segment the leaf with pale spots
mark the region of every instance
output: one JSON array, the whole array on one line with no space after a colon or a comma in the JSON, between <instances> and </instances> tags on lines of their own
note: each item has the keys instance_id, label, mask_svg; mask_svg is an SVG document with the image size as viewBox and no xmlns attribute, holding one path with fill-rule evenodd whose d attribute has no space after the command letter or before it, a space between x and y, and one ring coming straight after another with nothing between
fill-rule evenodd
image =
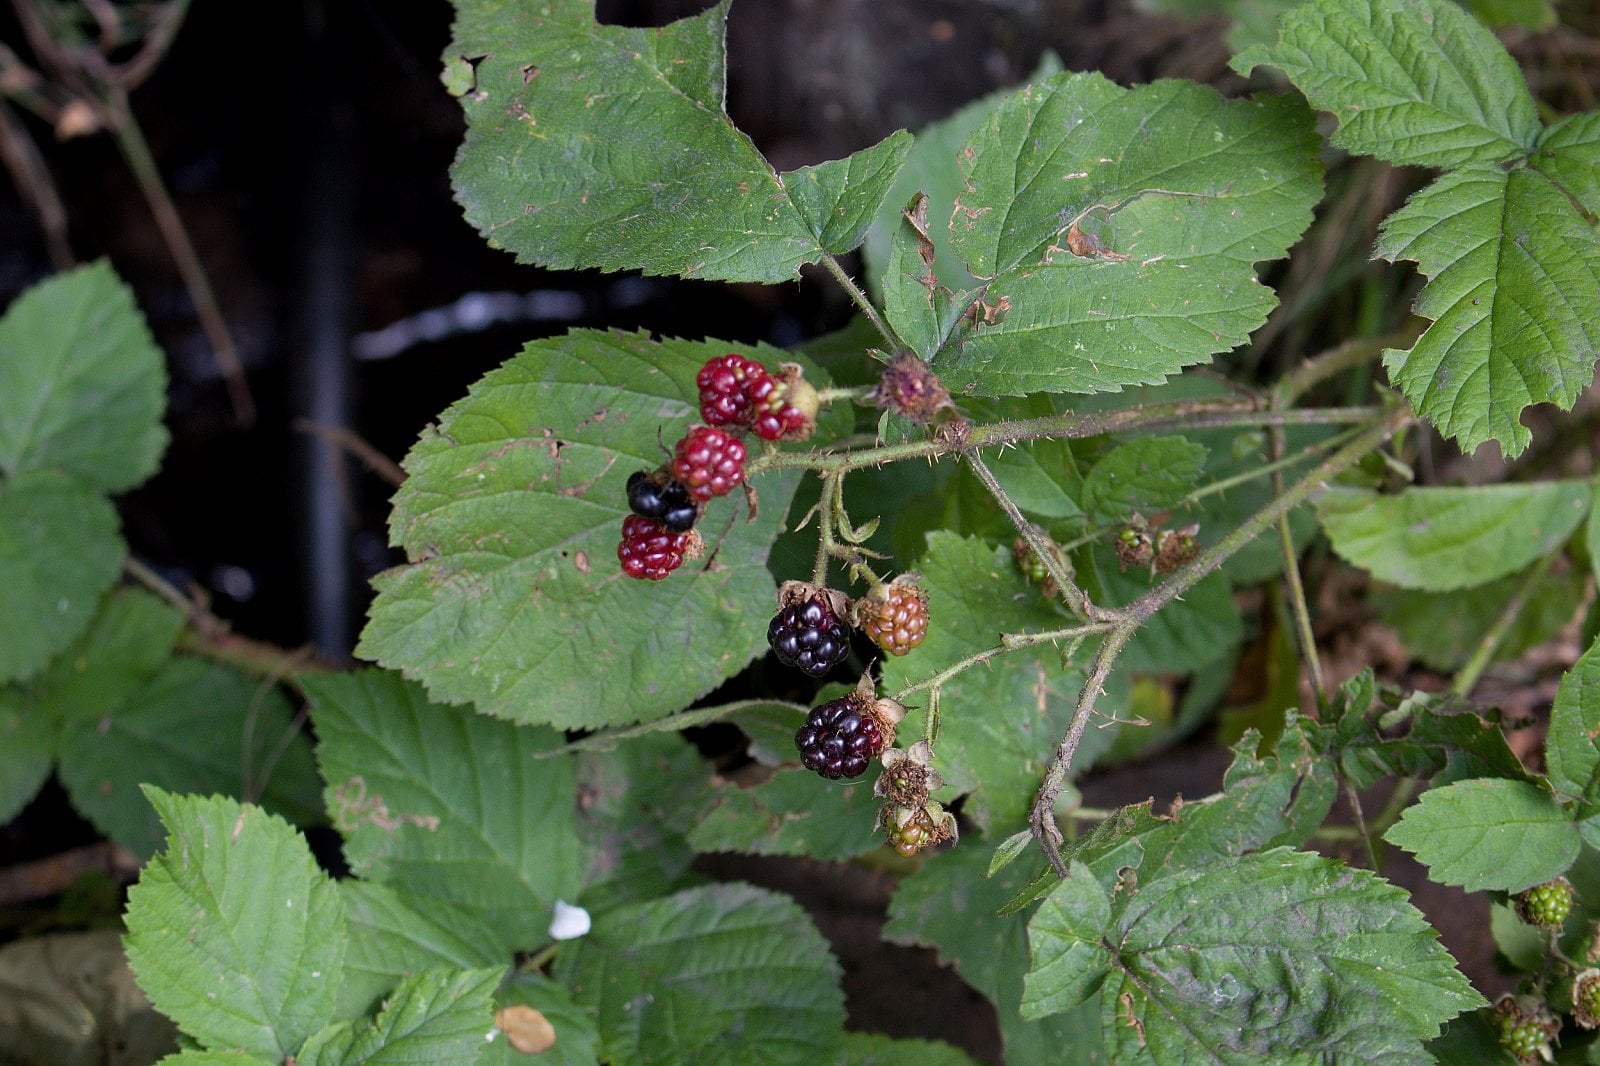
<instances>
[{"instance_id":1,"label":"leaf with pale spots","mask_svg":"<svg viewBox=\"0 0 1600 1066\"><path fill-rule=\"evenodd\" d=\"M1285 97L1230 101L1196 84L1165 80L1130 91L1095 74L1062 74L1023 90L989 115L958 156L966 184L949 222L952 246L974 276L987 281L978 306L934 361L944 383L955 391L994 396L1046 391L1078 393L1115 392L1129 385L1152 383L1241 343L1263 322L1277 299L1257 280L1253 264L1282 257L1311 221L1311 209L1321 194L1321 173L1311 115L1301 102Z\"/></svg>"},{"instance_id":2,"label":"leaf with pale spots","mask_svg":"<svg viewBox=\"0 0 1600 1066\"><path fill-rule=\"evenodd\" d=\"M578 331L534 343L479 381L424 434L404 461L408 477L395 499L390 536L411 561L376 577L378 593L357 652L424 682L433 697L520 722L589 729L658 719L689 704L760 655L777 588L765 564L800 476L778 470L750 479L761 506L751 522L741 492L711 501L698 524L705 551L659 583L624 576L616 558L629 474L662 464L662 441L669 447L696 420L698 368L735 347L725 342L655 341L639 334ZM791 354L759 345L738 347L773 369Z\"/></svg>"},{"instance_id":3,"label":"leaf with pale spots","mask_svg":"<svg viewBox=\"0 0 1600 1066\"><path fill-rule=\"evenodd\" d=\"M319 869L304 838L289 825L257 808L223 797L179 796L148 787L145 794L170 832L167 848L147 865L129 894L125 946L130 966L154 1005L201 1045L240 1050L278 1062L297 1051L306 1038L331 1021L346 949L346 928L339 895L333 882Z\"/></svg>"}]
</instances>

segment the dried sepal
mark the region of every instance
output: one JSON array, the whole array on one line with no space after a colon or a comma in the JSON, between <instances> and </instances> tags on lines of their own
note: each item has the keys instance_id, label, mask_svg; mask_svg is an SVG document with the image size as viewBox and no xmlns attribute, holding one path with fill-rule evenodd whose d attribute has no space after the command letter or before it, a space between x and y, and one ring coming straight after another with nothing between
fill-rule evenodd
<instances>
[{"instance_id":1,"label":"dried sepal","mask_svg":"<svg viewBox=\"0 0 1600 1066\"><path fill-rule=\"evenodd\" d=\"M931 749L925 738L904 749L890 747L884 750L879 756L883 769L874 786L874 796L889 799L898 806L912 808L919 807L927 802L932 791L943 787L944 781L939 772L930 765Z\"/></svg>"}]
</instances>

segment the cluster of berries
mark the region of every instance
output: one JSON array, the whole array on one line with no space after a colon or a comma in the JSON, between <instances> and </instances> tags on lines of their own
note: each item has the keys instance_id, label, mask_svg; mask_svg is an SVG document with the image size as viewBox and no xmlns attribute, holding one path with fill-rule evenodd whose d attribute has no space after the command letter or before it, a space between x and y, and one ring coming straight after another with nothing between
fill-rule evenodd
<instances>
[{"instance_id":1,"label":"cluster of berries","mask_svg":"<svg viewBox=\"0 0 1600 1066\"><path fill-rule=\"evenodd\" d=\"M760 363L734 353L709 360L697 374L702 424L693 427L675 445L669 462L655 470L632 473L626 487L631 514L624 521L618 555L624 573L637 579L662 580L699 550L699 538L693 529L706 503L742 485L747 451L740 435L746 428L768 441L806 439L814 429L819 397L797 364L784 364L777 379Z\"/></svg>"}]
</instances>

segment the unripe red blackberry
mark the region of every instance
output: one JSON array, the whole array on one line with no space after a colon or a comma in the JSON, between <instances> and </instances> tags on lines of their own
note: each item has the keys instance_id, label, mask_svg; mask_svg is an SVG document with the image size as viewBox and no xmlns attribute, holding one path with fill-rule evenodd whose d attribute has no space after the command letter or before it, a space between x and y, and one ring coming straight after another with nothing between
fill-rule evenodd
<instances>
[{"instance_id":1,"label":"unripe red blackberry","mask_svg":"<svg viewBox=\"0 0 1600 1066\"><path fill-rule=\"evenodd\" d=\"M698 372L696 382L699 389L701 418L709 426L751 426L777 385L765 365L735 353L710 359Z\"/></svg>"},{"instance_id":2,"label":"unripe red blackberry","mask_svg":"<svg viewBox=\"0 0 1600 1066\"><path fill-rule=\"evenodd\" d=\"M662 580L681 565L689 551L692 539L699 534L671 532L656 520L636 515L629 515L623 520L622 537L617 553L624 572L631 577L652 580Z\"/></svg>"},{"instance_id":3,"label":"unripe red blackberry","mask_svg":"<svg viewBox=\"0 0 1600 1066\"><path fill-rule=\"evenodd\" d=\"M879 647L893 655L904 655L923 641L926 635L928 620L927 598L923 590L911 582L898 579L877 593L858 600L856 611L857 624Z\"/></svg>"},{"instance_id":4,"label":"unripe red blackberry","mask_svg":"<svg viewBox=\"0 0 1600 1066\"><path fill-rule=\"evenodd\" d=\"M692 528L698 517L698 507L683 484L667 477L664 472L638 471L631 475L627 483L627 491L630 508L635 515L659 521L669 532L682 533Z\"/></svg>"},{"instance_id":5,"label":"unripe red blackberry","mask_svg":"<svg viewBox=\"0 0 1600 1066\"><path fill-rule=\"evenodd\" d=\"M751 426L758 436L768 441L785 440L796 441L808 439L814 433L816 416L820 407L820 400L814 387L804 379L803 370L798 364L784 362L780 378L766 395L756 400Z\"/></svg>"},{"instance_id":6,"label":"unripe red blackberry","mask_svg":"<svg viewBox=\"0 0 1600 1066\"><path fill-rule=\"evenodd\" d=\"M675 479L683 484L693 499L703 502L728 493L742 482L746 450L742 442L718 429L705 426L695 426L676 444L671 471Z\"/></svg>"},{"instance_id":7,"label":"unripe red blackberry","mask_svg":"<svg viewBox=\"0 0 1600 1066\"><path fill-rule=\"evenodd\" d=\"M837 610L848 602L842 595L799 583L788 583L780 597L781 607L769 624L768 641L776 657L784 664L798 669L812 678L823 677L848 655L850 634L841 618L849 612Z\"/></svg>"}]
</instances>

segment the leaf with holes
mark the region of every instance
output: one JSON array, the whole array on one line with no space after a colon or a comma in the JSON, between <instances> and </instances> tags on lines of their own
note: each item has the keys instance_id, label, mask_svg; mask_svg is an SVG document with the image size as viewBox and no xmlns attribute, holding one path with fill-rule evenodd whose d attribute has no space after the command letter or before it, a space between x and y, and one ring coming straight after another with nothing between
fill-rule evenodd
<instances>
[{"instance_id":1,"label":"leaf with holes","mask_svg":"<svg viewBox=\"0 0 1600 1066\"><path fill-rule=\"evenodd\" d=\"M912 138L903 132L845 159L779 175L724 112L726 0L698 15L658 28L627 28L596 23L592 0L558 0L508 15L504 0L458 0L446 80L467 114L467 134L451 173L456 193L470 222L495 246L514 252L520 261L556 268L590 267L725 280L776 282L794 277L801 265L858 245L904 159Z\"/></svg>"},{"instance_id":2,"label":"leaf with holes","mask_svg":"<svg viewBox=\"0 0 1600 1066\"><path fill-rule=\"evenodd\" d=\"M1499 162L1528 151L1540 129L1536 109L1516 63L1488 30L1450 0L1314 0L1298 6L1281 19L1277 44L1248 48L1231 61L1235 70L1247 74L1260 63L1277 67L1320 109L1333 113L1341 121L1332 142L1354 153L1373 155L1396 164L1445 167L1477 162Z\"/></svg>"}]
</instances>

